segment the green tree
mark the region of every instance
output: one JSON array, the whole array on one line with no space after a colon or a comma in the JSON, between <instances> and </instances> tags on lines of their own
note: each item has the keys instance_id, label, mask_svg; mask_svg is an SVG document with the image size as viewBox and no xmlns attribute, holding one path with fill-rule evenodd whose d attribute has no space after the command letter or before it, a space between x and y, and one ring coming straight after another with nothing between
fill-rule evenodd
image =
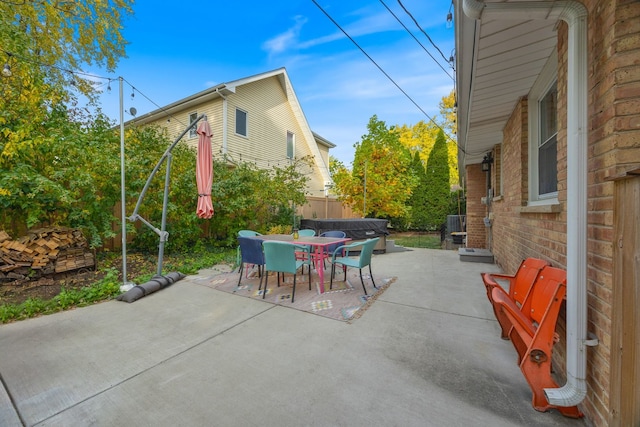
<instances>
[{"instance_id":1,"label":"green tree","mask_svg":"<svg viewBox=\"0 0 640 427\"><path fill-rule=\"evenodd\" d=\"M104 178L118 165L100 154L113 137L107 121L102 116L92 117L77 107L80 94L92 101L95 90L89 75L82 73L82 66L103 66L112 72L118 59L124 55L124 42L120 33L122 17L131 12L129 1L116 1L52 2L47 1L17 2L0 0L0 53L11 69L11 76L0 76L0 206L2 210L0 225L19 231L39 223L62 224L87 227L94 244L100 244L100 234L106 235L112 219L111 208L105 209L112 200L109 185L102 186ZM87 168L92 161L101 163L99 168Z\"/></svg>"},{"instance_id":2,"label":"green tree","mask_svg":"<svg viewBox=\"0 0 640 427\"><path fill-rule=\"evenodd\" d=\"M235 245L237 232L241 229L250 229L266 233L272 226L283 225L292 226L293 205L303 204L306 200L305 191L308 180L307 170L310 166L310 158L301 158L284 167L274 167L270 170L258 169L254 163L239 162L230 167L227 161L214 161L214 180L212 188L212 198L215 212L209 227L210 236L221 241L226 245Z\"/></svg>"},{"instance_id":3,"label":"green tree","mask_svg":"<svg viewBox=\"0 0 640 427\"><path fill-rule=\"evenodd\" d=\"M420 155L422 161L426 163L434 145L439 131L444 130L447 142L448 154L448 160L450 172L450 185L454 186L459 184L459 173L457 164L458 160L458 149L456 141L452 138L456 133L455 91L453 91L448 95L443 97L439 103L440 115L434 118L435 121L421 121L412 126L404 124L395 128L395 131L399 133L399 139L401 143L413 153L417 151Z\"/></svg>"},{"instance_id":4,"label":"green tree","mask_svg":"<svg viewBox=\"0 0 640 427\"><path fill-rule=\"evenodd\" d=\"M442 224L446 222L446 216L450 213L451 195L449 180L450 173L449 169L447 143L445 137L444 132L440 131L437 136L435 143L426 165L426 188L425 197L427 205L426 212L425 225L430 229L438 229Z\"/></svg>"},{"instance_id":5,"label":"green tree","mask_svg":"<svg viewBox=\"0 0 640 427\"><path fill-rule=\"evenodd\" d=\"M429 216L427 196L428 196L428 187L429 183L427 179L426 170L418 151L416 151L411 165L414 175L417 179L417 183L413 190L408 202L411 209L410 224L411 229L426 230L429 226Z\"/></svg>"},{"instance_id":6,"label":"green tree","mask_svg":"<svg viewBox=\"0 0 640 427\"><path fill-rule=\"evenodd\" d=\"M0 78L0 166L9 167L18 163L35 145L47 143L46 135L42 131L51 109L63 105L67 107L76 104L79 93L93 101L96 90L89 75L81 71L84 66L105 67L107 71L113 71L119 58L124 56L125 42L121 34L123 17L132 12L130 0L90 0L79 2L47 1L19 2L0 0L0 48L11 69L12 76Z\"/></svg>"},{"instance_id":7,"label":"green tree","mask_svg":"<svg viewBox=\"0 0 640 427\"><path fill-rule=\"evenodd\" d=\"M30 150L20 150L20 162L17 158L6 164L0 175L0 227L20 233L37 224L65 225L85 228L94 246L100 246L103 237L109 237L113 234L111 230L112 210L119 197L119 178L113 175L119 172L118 155L111 155L110 147L119 144L107 121L100 117L93 119L89 128L71 119L66 108L59 105L47 111L47 121L40 125L44 143L31 145Z\"/></svg>"},{"instance_id":8,"label":"green tree","mask_svg":"<svg viewBox=\"0 0 640 427\"><path fill-rule=\"evenodd\" d=\"M374 114L367 125L368 134L364 135L359 143L355 144L355 157L350 172L341 162L335 162L330 166L333 180L335 185L334 189L340 200L350 205L354 211L365 217L388 218L405 218L408 214L408 208L406 202L414 185L414 178L410 171L411 156L409 152L399 141L397 133L387 128L385 122L380 120Z\"/></svg>"}]
</instances>

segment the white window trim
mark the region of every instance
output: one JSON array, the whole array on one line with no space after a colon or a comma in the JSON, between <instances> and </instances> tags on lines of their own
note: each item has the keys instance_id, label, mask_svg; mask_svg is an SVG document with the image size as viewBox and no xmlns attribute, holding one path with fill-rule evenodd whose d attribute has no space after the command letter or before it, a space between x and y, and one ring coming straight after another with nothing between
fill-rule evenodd
<instances>
[{"instance_id":1,"label":"white window trim","mask_svg":"<svg viewBox=\"0 0 640 427\"><path fill-rule=\"evenodd\" d=\"M248 112L241 108L237 107L235 108L234 121L234 131L235 135L245 138L249 138L249 127ZM244 113L245 113L245 117L246 119L245 121L246 135L238 133L237 130L237 112L240 111Z\"/></svg>"},{"instance_id":2,"label":"white window trim","mask_svg":"<svg viewBox=\"0 0 640 427\"><path fill-rule=\"evenodd\" d=\"M287 131L287 154L286 152L287 158L291 159L295 158L296 146L296 137L295 133L291 131ZM291 135L292 143L292 157L289 157L288 154L289 154L288 151L289 135Z\"/></svg>"},{"instance_id":3,"label":"white window trim","mask_svg":"<svg viewBox=\"0 0 640 427\"><path fill-rule=\"evenodd\" d=\"M196 111L189 113L188 117L189 125L193 123L198 116ZM197 133L197 125L196 127L192 127L189 131L189 138L195 138L198 136ZM192 119L193 116L193 121Z\"/></svg>"},{"instance_id":4,"label":"white window trim","mask_svg":"<svg viewBox=\"0 0 640 427\"><path fill-rule=\"evenodd\" d=\"M558 204L558 191L540 196L539 191L538 166L538 142L540 130L539 127L539 110L538 103L547 93L552 86L557 80L557 52L554 50L531 89L528 97L529 101L528 114L529 125L528 126L529 174L528 179L529 197L528 206L554 204Z\"/></svg>"}]
</instances>

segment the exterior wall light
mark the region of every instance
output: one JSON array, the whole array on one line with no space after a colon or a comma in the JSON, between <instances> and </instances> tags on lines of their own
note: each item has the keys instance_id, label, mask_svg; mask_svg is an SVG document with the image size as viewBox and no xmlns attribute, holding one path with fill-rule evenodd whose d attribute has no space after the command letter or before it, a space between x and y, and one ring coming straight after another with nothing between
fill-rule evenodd
<instances>
[{"instance_id":1,"label":"exterior wall light","mask_svg":"<svg viewBox=\"0 0 640 427\"><path fill-rule=\"evenodd\" d=\"M493 158L491 152L485 155L482 161L481 166L483 172L489 172L491 169L491 165L493 162Z\"/></svg>"}]
</instances>

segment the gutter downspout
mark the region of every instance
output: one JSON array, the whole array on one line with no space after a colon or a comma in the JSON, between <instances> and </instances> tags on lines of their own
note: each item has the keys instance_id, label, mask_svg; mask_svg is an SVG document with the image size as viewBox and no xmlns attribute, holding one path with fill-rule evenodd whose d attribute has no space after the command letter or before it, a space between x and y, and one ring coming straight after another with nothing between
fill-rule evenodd
<instances>
[{"instance_id":1,"label":"gutter downspout","mask_svg":"<svg viewBox=\"0 0 640 427\"><path fill-rule=\"evenodd\" d=\"M223 156L226 156L227 152L227 146L228 124L228 119L227 115L228 111L228 104L227 97L220 92L217 87L216 91L223 100L222 111L222 148L221 146Z\"/></svg>"},{"instance_id":2,"label":"gutter downspout","mask_svg":"<svg viewBox=\"0 0 640 427\"><path fill-rule=\"evenodd\" d=\"M567 218L572 218L567 223L567 296L566 301L567 325L567 354L566 358L567 380L566 384L560 388L551 388L543 390L550 404L560 406L575 406L586 397L586 347L598 345L598 339L587 339L587 238L587 54L587 9L578 1L534 1L487 3L477 0L463 0L463 12L470 18L478 20L485 18L496 19L560 19L568 23L567 122Z\"/></svg>"}]
</instances>

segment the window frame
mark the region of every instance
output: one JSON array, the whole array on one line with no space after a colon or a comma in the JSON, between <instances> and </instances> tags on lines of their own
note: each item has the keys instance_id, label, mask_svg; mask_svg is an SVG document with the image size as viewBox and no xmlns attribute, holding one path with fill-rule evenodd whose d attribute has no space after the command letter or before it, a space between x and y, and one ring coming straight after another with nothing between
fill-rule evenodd
<instances>
[{"instance_id":1,"label":"window frame","mask_svg":"<svg viewBox=\"0 0 640 427\"><path fill-rule=\"evenodd\" d=\"M236 135L247 138L249 133L248 130L248 112L245 110L238 107L236 107L235 112L235 116L234 131ZM244 128L245 134L238 132L238 124L239 122L238 117L238 113L240 112L244 114Z\"/></svg>"},{"instance_id":2,"label":"window frame","mask_svg":"<svg viewBox=\"0 0 640 427\"><path fill-rule=\"evenodd\" d=\"M557 76L557 53L554 51L542 70L530 91L528 99L529 99L528 117L529 123L528 127L529 135L528 141L529 163L529 177L528 175L529 198L528 205L535 205L558 204L558 191L540 194L539 183L539 153L542 146L540 140L542 132L541 127L542 118L540 112L540 104L547 96L555 84L557 90L558 81ZM554 135L556 139L556 148L558 143L557 136L560 123L558 115L557 97L556 99L556 131ZM557 157L556 159L556 169L557 167Z\"/></svg>"},{"instance_id":3,"label":"window frame","mask_svg":"<svg viewBox=\"0 0 640 427\"><path fill-rule=\"evenodd\" d=\"M286 149L287 151L285 156L289 159L293 159L295 156L295 133L291 131L287 131Z\"/></svg>"},{"instance_id":4,"label":"window frame","mask_svg":"<svg viewBox=\"0 0 640 427\"><path fill-rule=\"evenodd\" d=\"M190 125L196 120L198 116L197 112L190 112L188 116L189 125ZM195 138L198 136L197 133L197 126L193 126L189 131L189 138Z\"/></svg>"}]
</instances>

